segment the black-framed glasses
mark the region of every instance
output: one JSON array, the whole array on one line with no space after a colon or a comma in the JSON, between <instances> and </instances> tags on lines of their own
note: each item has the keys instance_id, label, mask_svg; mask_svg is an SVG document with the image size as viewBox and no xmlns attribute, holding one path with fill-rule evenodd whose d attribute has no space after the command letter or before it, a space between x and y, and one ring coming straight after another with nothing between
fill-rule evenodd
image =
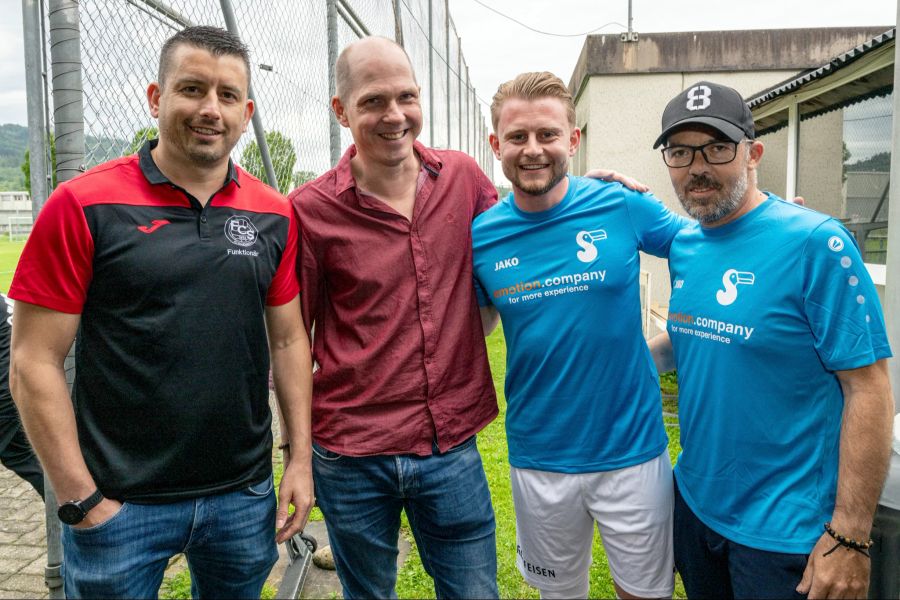
<instances>
[{"instance_id":1,"label":"black-framed glasses","mask_svg":"<svg viewBox=\"0 0 900 600\"><path fill-rule=\"evenodd\" d=\"M699 146L681 145L673 145L661 149L664 162L668 167L675 168L687 167L693 163L695 153L699 151L707 163L715 165L729 163L735 159L739 142L727 141L713 141Z\"/></svg>"}]
</instances>

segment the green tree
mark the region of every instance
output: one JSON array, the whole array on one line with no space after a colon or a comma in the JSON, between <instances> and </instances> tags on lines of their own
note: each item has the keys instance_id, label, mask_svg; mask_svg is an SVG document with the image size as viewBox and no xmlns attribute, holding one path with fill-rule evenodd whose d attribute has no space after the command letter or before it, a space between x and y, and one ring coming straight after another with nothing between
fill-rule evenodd
<instances>
[{"instance_id":1,"label":"green tree","mask_svg":"<svg viewBox=\"0 0 900 600\"><path fill-rule=\"evenodd\" d=\"M318 174L312 171L299 171L294 173L292 183L292 189L296 189L305 183L313 180L317 178Z\"/></svg>"},{"instance_id":2,"label":"green tree","mask_svg":"<svg viewBox=\"0 0 900 600\"><path fill-rule=\"evenodd\" d=\"M137 153L146 141L159 137L159 129L155 126L149 126L140 129L135 133L129 146L123 154L125 156Z\"/></svg>"},{"instance_id":3,"label":"green tree","mask_svg":"<svg viewBox=\"0 0 900 600\"><path fill-rule=\"evenodd\" d=\"M52 176L51 183L51 190L57 186L56 163L56 154L55 139L53 135L49 135L48 139L50 150L50 167ZM30 161L30 150L25 150L23 161L20 168L24 178L25 189L31 196Z\"/></svg>"},{"instance_id":4,"label":"green tree","mask_svg":"<svg viewBox=\"0 0 900 600\"><path fill-rule=\"evenodd\" d=\"M290 192L293 176L293 169L296 162L296 153L292 143L285 135L278 131L267 131L265 137L277 182L277 189L284 194ZM239 162L243 168L264 182L268 182L261 156L259 147L255 140L247 145Z\"/></svg>"}]
</instances>

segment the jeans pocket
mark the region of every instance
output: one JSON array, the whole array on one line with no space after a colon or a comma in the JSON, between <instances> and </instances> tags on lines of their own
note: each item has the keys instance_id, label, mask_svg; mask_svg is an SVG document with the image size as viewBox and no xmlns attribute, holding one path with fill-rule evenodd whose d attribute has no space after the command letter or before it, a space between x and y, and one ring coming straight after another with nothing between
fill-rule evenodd
<instances>
[{"instance_id":1,"label":"jeans pocket","mask_svg":"<svg viewBox=\"0 0 900 600\"><path fill-rule=\"evenodd\" d=\"M473 435L464 441L460 444L446 451L443 455L447 455L464 451L470 448L476 444L477 436Z\"/></svg>"},{"instance_id":2,"label":"jeans pocket","mask_svg":"<svg viewBox=\"0 0 900 600\"><path fill-rule=\"evenodd\" d=\"M315 443L312 443L312 450L315 456L320 459L326 461L333 462L343 458L343 455L333 452L322 447Z\"/></svg>"},{"instance_id":3,"label":"jeans pocket","mask_svg":"<svg viewBox=\"0 0 900 600\"><path fill-rule=\"evenodd\" d=\"M122 503L118 511L111 517L101 523L85 528L77 528L73 526L67 526L74 536L84 536L102 532L105 530L109 529L119 521L122 520L129 506L127 503Z\"/></svg>"},{"instance_id":4,"label":"jeans pocket","mask_svg":"<svg viewBox=\"0 0 900 600\"><path fill-rule=\"evenodd\" d=\"M256 497L264 497L270 494L274 488L274 479L273 475L267 476L267 478L249 486L243 490L245 494Z\"/></svg>"}]
</instances>

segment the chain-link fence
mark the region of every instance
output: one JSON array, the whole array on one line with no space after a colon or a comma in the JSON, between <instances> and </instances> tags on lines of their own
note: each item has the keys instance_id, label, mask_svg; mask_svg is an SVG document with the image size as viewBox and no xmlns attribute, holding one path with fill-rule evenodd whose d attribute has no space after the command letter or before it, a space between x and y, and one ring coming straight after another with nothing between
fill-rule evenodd
<instances>
[{"instance_id":1,"label":"chain-link fence","mask_svg":"<svg viewBox=\"0 0 900 600\"><path fill-rule=\"evenodd\" d=\"M250 48L252 86L277 186L283 193L329 169L351 142L349 131L339 126L331 115L330 98L333 92L333 59L341 48L364 35L377 35L397 39L409 53L421 88L421 101L425 121L420 140L429 146L462 150L472 155L491 178L493 169L482 112L469 79L458 36L449 15L445 0L92 0L41 0L45 43L52 46L61 35L77 37L79 55L57 60L54 53L49 80L55 87L61 69L80 69L84 154L74 167L87 168L116 157L135 152L145 140L156 135L155 121L150 117L144 92L148 83L156 79L159 51L165 39L189 24L208 24L236 30ZM261 152L256 129L244 135L233 152L233 159L266 182L265 151ZM74 14L74 27L57 27L52 22L57 10ZM54 107L45 113L45 127L52 132L57 90L53 90ZM29 97L30 104L47 103L51 90L44 89L44 99ZM233 22L226 18L229 9L233 11Z\"/></svg>"}]
</instances>

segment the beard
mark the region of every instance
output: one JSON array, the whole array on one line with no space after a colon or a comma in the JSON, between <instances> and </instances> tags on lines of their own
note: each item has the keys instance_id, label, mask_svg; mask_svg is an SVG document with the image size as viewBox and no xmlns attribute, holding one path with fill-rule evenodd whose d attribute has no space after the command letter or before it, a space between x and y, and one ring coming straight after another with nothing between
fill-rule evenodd
<instances>
[{"instance_id":1,"label":"beard","mask_svg":"<svg viewBox=\"0 0 900 600\"><path fill-rule=\"evenodd\" d=\"M725 185L718 181L706 175L694 176L682 189L676 190L678 198L687 213L702 224L708 224L722 220L740 207L748 188L749 181L747 169L742 169L739 176ZM708 201L702 202L692 198L688 193L695 188L708 188L715 189L718 193Z\"/></svg>"},{"instance_id":2,"label":"beard","mask_svg":"<svg viewBox=\"0 0 900 600\"><path fill-rule=\"evenodd\" d=\"M540 196L549 192L565 178L567 171L568 161L558 162L550 164L550 176L545 182L535 181L525 182L520 176L518 165L513 165L509 168L503 165L503 172L515 188L529 195Z\"/></svg>"}]
</instances>

